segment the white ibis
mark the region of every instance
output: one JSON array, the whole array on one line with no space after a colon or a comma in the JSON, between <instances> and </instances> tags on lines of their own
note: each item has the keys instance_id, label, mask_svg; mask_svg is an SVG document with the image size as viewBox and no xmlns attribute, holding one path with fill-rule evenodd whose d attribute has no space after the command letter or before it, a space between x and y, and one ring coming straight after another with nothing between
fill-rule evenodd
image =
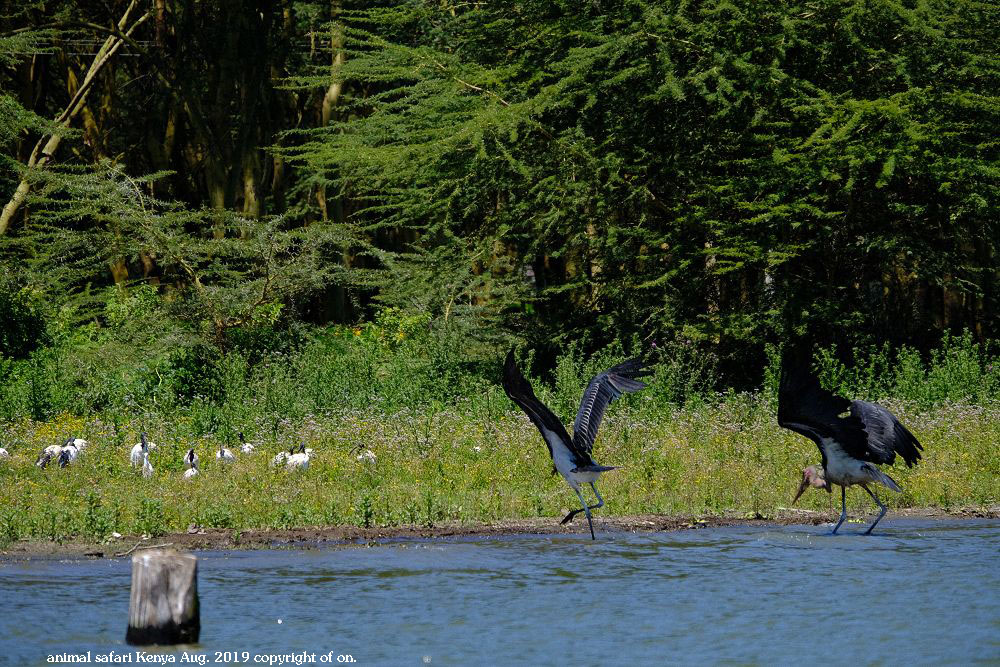
<instances>
[{"instance_id":1,"label":"white ibis","mask_svg":"<svg viewBox=\"0 0 1000 667\"><path fill-rule=\"evenodd\" d=\"M287 452L281 451L273 457L270 463L270 466L273 467L283 466L286 462L290 456L294 454L294 448L292 448Z\"/></svg>"},{"instance_id":2,"label":"white ibis","mask_svg":"<svg viewBox=\"0 0 1000 667\"><path fill-rule=\"evenodd\" d=\"M1 447L0 448L0 459L10 459L11 457L9 453L5 448Z\"/></svg>"},{"instance_id":3,"label":"white ibis","mask_svg":"<svg viewBox=\"0 0 1000 667\"><path fill-rule=\"evenodd\" d=\"M581 511L586 514L592 538L596 540L592 523L591 510L603 507L603 501L594 484L602 473L617 467L598 465L592 457L592 448L603 415L608 405L623 394L641 390L647 385L637 379L650 373L639 359L632 359L600 373L591 380L584 392L574 425L574 434L572 439L557 416L535 397L532 386L517 368L512 349L506 357L502 384L507 396L524 411L540 432L548 448L556 469L578 495L583 508L571 511L560 523L565 524ZM590 485L598 501L596 505L588 506L580 490L583 483Z\"/></svg>"},{"instance_id":4,"label":"white ibis","mask_svg":"<svg viewBox=\"0 0 1000 667\"><path fill-rule=\"evenodd\" d=\"M80 449L75 443L74 439L70 438L64 446L63 446L59 456L59 463L60 467L65 467L71 463L73 463L79 455Z\"/></svg>"},{"instance_id":5,"label":"white ibis","mask_svg":"<svg viewBox=\"0 0 1000 667\"><path fill-rule=\"evenodd\" d=\"M149 451L155 450L157 447L157 443L148 442L146 433L142 432L140 435L140 443L135 444L130 453L130 461L132 466L135 467L142 465L144 450Z\"/></svg>"},{"instance_id":6,"label":"white ibis","mask_svg":"<svg viewBox=\"0 0 1000 667\"><path fill-rule=\"evenodd\" d=\"M216 454L216 459L221 462L225 464L229 464L234 463L236 459L232 451L225 447L220 443L219 451Z\"/></svg>"},{"instance_id":7,"label":"white ibis","mask_svg":"<svg viewBox=\"0 0 1000 667\"><path fill-rule=\"evenodd\" d=\"M307 449L303 443L298 452L293 454L294 448L289 454L286 461L285 466L288 470L299 469L304 470L308 468L312 453L312 449Z\"/></svg>"},{"instance_id":8,"label":"white ibis","mask_svg":"<svg viewBox=\"0 0 1000 667\"><path fill-rule=\"evenodd\" d=\"M778 420L779 425L813 440L822 452L822 467L807 466L793 503L811 486L832 492L831 484L841 485L842 495L842 514L831 534L835 534L846 518L846 487L858 484L869 494L880 508L879 515L863 534L869 535L888 510L868 485L876 482L898 493L902 490L893 479L877 468L875 464L892 464L898 452L908 467L913 465L921 458L919 441L887 410L876 404L859 400L851 401L822 388L817 377L810 372L807 364L791 363L787 357L783 359L779 391Z\"/></svg>"},{"instance_id":9,"label":"white ibis","mask_svg":"<svg viewBox=\"0 0 1000 667\"><path fill-rule=\"evenodd\" d=\"M242 432L238 432L238 436L241 443L240 449L242 454L249 454L253 452L255 448L255 445L246 441Z\"/></svg>"},{"instance_id":10,"label":"white ibis","mask_svg":"<svg viewBox=\"0 0 1000 667\"><path fill-rule=\"evenodd\" d=\"M190 448L184 457L184 463L190 467L184 472L184 478L187 479L193 478L199 474L198 465L198 457L193 448Z\"/></svg>"},{"instance_id":11,"label":"white ibis","mask_svg":"<svg viewBox=\"0 0 1000 667\"><path fill-rule=\"evenodd\" d=\"M138 452L140 457L142 474L145 478L151 477L153 473L153 468L149 460L149 453L151 448L155 447L155 444L149 443L145 432L140 432L140 443L136 445L139 449ZM132 465L135 466L136 450L134 446L131 455Z\"/></svg>"},{"instance_id":12,"label":"white ibis","mask_svg":"<svg viewBox=\"0 0 1000 667\"><path fill-rule=\"evenodd\" d=\"M72 437L68 437L63 445L50 445L44 448L36 460L35 465L43 469L53 460L59 461L61 455L64 447L72 441Z\"/></svg>"},{"instance_id":13,"label":"white ibis","mask_svg":"<svg viewBox=\"0 0 1000 667\"><path fill-rule=\"evenodd\" d=\"M142 469L142 473L143 477L148 479L153 476L154 471L152 466L149 460L149 453L148 449L142 451L143 458Z\"/></svg>"}]
</instances>

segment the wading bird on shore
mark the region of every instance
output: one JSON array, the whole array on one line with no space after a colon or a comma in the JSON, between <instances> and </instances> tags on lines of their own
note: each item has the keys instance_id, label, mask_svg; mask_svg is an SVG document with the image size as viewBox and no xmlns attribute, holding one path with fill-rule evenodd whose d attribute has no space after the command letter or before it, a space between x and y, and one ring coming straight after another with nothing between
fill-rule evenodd
<instances>
[{"instance_id":1,"label":"wading bird on shore","mask_svg":"<svg viewBox=\"0 0 1000 667\"><path fill-rule=\"evenodd\" d=\"M831 484L841 485L842 513L831 534L835 534L846 518L846 487L858 484L869 494L880 508L879 515L863 534L869 535L888 510L867 484L878 483L898 493L902 490L893 479L877 468L875 464L892 464L898 452L909 468L921 458L919 441L887 410L876 404L860 400L851 401L822 388L817 377L810 372L807 363L792 361L788 355L783 359L779 391L778 420L779 425L813 440L822 452L822 466L806 466L793 505L809 486L832 492Z\"/></svg>"},{"instance_id":2,"label":"wading bird on shore","mask_svg":"<svg viewBox=\"0 0 1000 667\"><path fill-rule=\"evenodd\" d=\"M235 462L235 457L231 450L224 447L220 442L220 448L216 455L216 459L223 463L228 464Z\"/></svg>"},{"instance_id":3,"label":"wading bird on shore","mask_svg":"<svg viewBox=\"0 0 1000 667\"><path fill-rule=\"evenodd\" d=\"M156 445L152 443L149 443L145 432L140 432L140 442L137 446L139 449L139 454L141 458L141 469L143 477L150 478L153 474L153 468L149 460L150 449ZM135 447L133 449L131 458L134 466L135 456Z\"/></svg>"},{"instance_id":4,"label":"wading bird on shore","mask_svg":"<svg viewBox=\"0 0 1000 667\"><path fill-rule=\"evenodd\" d=\"M502 384L507 396L524 411L540 432L548 448L556 469L578 495L583 508L570 511L561 523L566 524L582 511L586 514L592 538L596 539L593 528L591 510L603 507L603 500L594 485L602 473L617 468L596 464L591 453L599 426L608 405L623 394L639 391L648 385L636 379L650 374L639 359L632 359L600 373L591 380L584 392L574 424L574 436L570 437L562 423L554 413L535 397L532 386L518 369L512 349L506 357ZM590 485L598 501L596 505L588 506L579 487L585 483Z\"/></svg>"},{"instance_id":5,"label":"wading bird on shore","mask_svg":"<svg viewBox=\"0 0 1000 667\"><path fill-rule=\"evenodd\" d=\"M149 453L148 449L142 451L143 458L142 469L142 474L144 478L149 478L153 476L154 471L152 466L149 460Z\"/></svg>"},{"instance_id":6,"label":"wading bird on shore","mask_svg":"<svg viewBox=\"0 0 1000 667\"><path fill-rule=\"evenodd\" d=\"M130 453L130 461L132 466L135 467L142 465L143 459L143 451L151 451L156 449L157 447L156 443L148 442L146 433L142 432L140 435L140 443L135 444Z\"/></svg>"},{"instance_id":7,"label":"wading bird on shore","mask_svg":"<svg viewBox=\"0 0 1000 667\"><path fill-rule=\"evenodd\" d=\"M306 448L303 443L300 447L299 452L293 454L294 448L290 451L285 464L286 469L307 469L309 466L309 462L312 454L312 450Z\"/></svg>"},{"instance_id":8,"label":"wading bird on shore","mask_svg":"<svg viewBox=\"0 0 1000 667\"><path fill-rule=\"evenodd\" d=\"M184 478L189 479L198 475L199 474L198 465L198 458L193 448L186 453L183 460L189 467L184 473Z\"/></svg>"},{"instance_id":9,"label":"wading bird on shore","mask_svg":"<svg viewBox=\"0 0 1000 667\"><path fill-rule=\"evenodd\" d=\"M62 453L65 446L69 445L73 438L69 436L63 445L50 445L44 448L36 460L35 465L43 469L54 459L58 461Z\"/></svg>"},{"instance_id":10,"label":"wading bird on shore","mask_svg":"<svg viewBox=\"0 0 1000 667\"><path fill-rule=\"evenodd\" d=\"M273 467L283 466L286 462L290 456L294 454L294 448L290 448L288 452L282 451L275 455L270 462L270 466Z\"/></svg>"},{"instance_id":11,"label":"wading bird on shore","mask_svg":"<svg viewBox=\"0 0 1000 667\"><path fill-rule=\"evenodd\" d=\"M75 444L78 439L69 438L63 446L59 456L59 463L60 467L65 467L69 464L74 462L80 453L80 447Z\"/></svg>"},{"instance_id":12,"label":"wading bird on shore","mask_svg":"<svg viewBox=\"0 0 1000 667\"><path fill-rule=\"evenodd\" d=\"M242 432L238 432L238 436L241 443L240 449L242 454L249 454L253 452L255 448L255 445L246 441Z\"/></svg>"}]
</instances>

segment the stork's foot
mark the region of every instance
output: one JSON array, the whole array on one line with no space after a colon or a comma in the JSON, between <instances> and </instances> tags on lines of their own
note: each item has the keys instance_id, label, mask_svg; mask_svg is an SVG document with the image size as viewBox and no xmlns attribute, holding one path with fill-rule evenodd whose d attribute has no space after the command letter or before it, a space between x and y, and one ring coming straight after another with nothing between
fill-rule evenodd
<instances>
[{"instance_id":1,"label":"stork's foot","mask_svg":"<svg viewBox=\"0 0 1000 667\"><path fill-rule=\"evenodd\" d=\"M573 510L568 513L563 519L560 523L560 525L564 525L572 521L575 516L584 510L577 510Z\"/></svg>"},{"instance_id":2,"label":"stork's foot","mask_svg":"<svg viewBox=\"0 0 1000 667\"><path fill-rule=\"evenodd\" d=\"M881 520L882 516L881 514L861 535L873 535L873 530L880 520Z\"/></svg>"}]
</instances>

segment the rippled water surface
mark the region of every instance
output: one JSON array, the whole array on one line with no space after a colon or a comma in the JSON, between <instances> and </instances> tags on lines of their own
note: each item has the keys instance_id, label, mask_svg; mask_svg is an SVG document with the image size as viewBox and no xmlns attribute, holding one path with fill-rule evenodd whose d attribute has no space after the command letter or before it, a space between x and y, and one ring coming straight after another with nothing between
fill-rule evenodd
<instances>
[{"instance_id":1,"label":"rippled water surface","mask_svg":"<svg viewBox=\"0 0 1000 667\"><path fill-rule=\"evenodd\" d=\"M198 553L202 631L199 646L155 654L180 660L206 654L211 665L217 651L247 652L251 657L306 652L350 656L359 664L479 664L483 662L542 664L791 663L933 664L1000 663L1000 522L993 520L906 520L889 518L872 537L856 535L864 527L849 523L846 534L828 536L829 526L722 528L662 534L599 533L597 541L572 535L391 542L377 545L267 551ZM124 643L131 568L129 560L0 562L0 663L43 664L48 654L91 652L92 661L113 651L136 659L140 656Z\"/></svg>"}]
</instances>

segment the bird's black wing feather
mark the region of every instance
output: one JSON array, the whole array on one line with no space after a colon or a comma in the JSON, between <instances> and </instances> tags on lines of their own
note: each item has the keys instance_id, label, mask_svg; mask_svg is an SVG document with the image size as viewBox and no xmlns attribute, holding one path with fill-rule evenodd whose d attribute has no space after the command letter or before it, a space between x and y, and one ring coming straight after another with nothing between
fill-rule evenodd
<instances>
[{"instance_id":1,"label":"bird's black wing feather","mask_svg":"<svg viewBox=\"0 0 1000 667\"><path fill-rule=\"evenodd\" d=\"M556 415L540 401L536 397L530 384L517 367L512 349L505 360L502 384L507 396L523 410L539 430L545 440L551 455L552 451L551 445L546 438L546 431L554 433L559 437L574 456L576 464L580 466L594 464L588 452L575 446L562 423Z\"/></svg>"},{"instance_id":2,"label":"bird's black wing feather","mask_svg":"<svg viewBox=\"0 0 1000 667\"><path fill-rule=\"evenodd\" d=\"M884 408L874 403L858 400L851 402L850 413L862 421L868 436L867 442L870 461L881 464L890 464L894 462L896 452L901 455L907 466L913 466L921 457L922 446L908 429L899 422L897 418Z\"/></svg>"},{"instance_id":3,"label":"bird's black wing feather","mask_svg":"<svg viewBox=\"0 0 1000 667\"><path fill-rule=\"evenodd\" d=\"M630 359L599 374L592 379L584 392L574 424L573 440L577 447L588 452L592 452L594 441L605 411L608 405L625 393L635 392L647 387L645 383L636 379L651 374L640 359Z\"/></svg>"},{"instance_id":4,"label":"bird's black wing feather","mask_svg":"<svg viewBox=\"0 0 1000 667\"><path fill-rule=\"evenodd\" d=\"M834 439L851 457L868 461L873 460L869 452L864 424L858 416L850 412L851 402L821 387L818 379L804 365L790 363L783 361L779 391L778 420L779 425L812 439L822 451L824 467L827 459L822 443L823 438Z\"/></svg>"}]
</instances>

